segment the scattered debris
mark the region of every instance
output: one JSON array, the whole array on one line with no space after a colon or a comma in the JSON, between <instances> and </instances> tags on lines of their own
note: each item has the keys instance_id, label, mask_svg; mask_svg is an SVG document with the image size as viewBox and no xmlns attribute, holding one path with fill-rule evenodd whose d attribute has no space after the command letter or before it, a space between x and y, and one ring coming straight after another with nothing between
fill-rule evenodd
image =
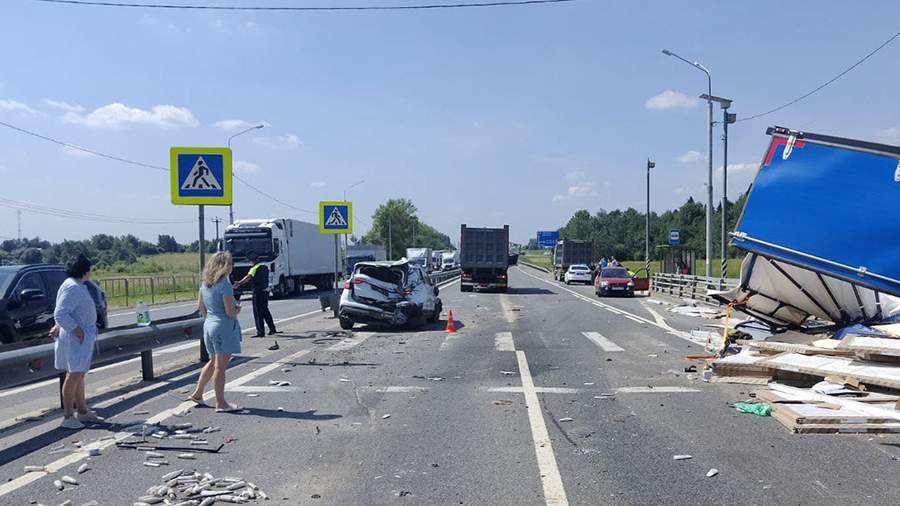
<instances>
[{"instance_id":1,"label":"scattered debris","mask_svg":"<svg viewBox=\"0 0 900 506\"><path fill-rule=\"evenodd\" d=\"M500 399L502 400L494 400L493 403L495 405L500 405L504 406L513 404L514 403L510 400Z\"/></svg>"},{"instance_id":2,"label":"scattered debris","mask_svg":"<svg viewBox=\"0 0 900 506\"><path fill-rule=\"evenodd\" d=\"M86 472L91 469L87 463L83 463L77 468L77 472L78 474L82 474Z\"/></svg>"},{"instance_id":3,"label":"scattered debris","mask_svg":"<svg viewBox=\"0 0 900 506\"><path fill-rule=\"evenodd\" d=\"M196 471L187 471L181 469L166 474L162 476L160 485L152 486L146 490L145 495L140 496L134 504L144 506L160 504L179 506L210 506L217 503L225 503L242 504L259 499L268 500L269 498L258 486L235 477L229 477L217 478L209 473L202 474Z\"/></svg>"},{"instance_id":4,"label":"scattered debris","mask_svg":"<svg viewBox=\"0 0 900 506\"><path fill-rule=\"evenodd\" d=\"M711 468L706 474L706 477L711 477L715 476L719 474L719 470L715 468Z\"/></svg>"},{"instance_id":5,"label":"scattered debris","mask_svg":"<svg viewBox=\"0 0 900 506\"><path fill-rule=\"evenodd\" d=\"M181 459L185 459L192 460L196 458L195 454L193 453L181 453L177 455L177 458Z\"/></svg>"},{"instance_id":6,"label":"scattered debris","mask_svg":"<svg viewBox=\"0 0 900 506\"><path fill-rule=\"evenodd\" d=\"M586 382L582 384L585 386L592 386L596 383L592 382Z\"/></svg>"},{"instance_id":7,"label":"scattered debris","mask_svg":"<svg viewBox=\"0 0 900 506\"><path fill-rule=\"evenodd\" d=\"M673 460L685 460L692 459L692 455L683 454L673 455Z\"/></svg>"},{"instance_id":8,"label":"scattered debris","mask_svg":"<svg viewBox=\"0 0 900 506\"><path fill-rule=\"evenodd\" d=\"M67 484L74 485L79 485L79 482L73 478L67 475L63 475L61 479L62 482Z\"/></svg>"},{"instance_id":9,"label":"scattered debris","mask_svg":"<svg viewBox=\"0 0 900 506\"><path fill-rule=\"evenodd\" d=\"M772 405L765 403L746 403L740 402L733 405L739 412L753 414L760 416L771 416L772 412Z\"/></svg>"},{"instance_id":10,"label":"scattered debris","mask_svg":"<svg viewBox=\"0 0 900 506\"><path fill-rule=\"evenodd\" d=\"M249 397L258 397L261 395L257 393L247 393L246 396Z\"/></svg>"},{"instance_id":11,"label":"scattered debris","mask_svg":"<svg viewBox=\"0 0 900 506\"><path fill-rule=\"evenodd\" d=\"M501 371L501 374L508 376L512 376L517 374L516 373L511 371Z\"/></svg>"},{"instance_id":12,"label":"scattered debris","mask_svg":"<svg viewBox=\"0 0 900 506\"><path fill-rule=\"evenodd\" d=\"M572 422L573 420L573 418L569 417L559 418L558 422Z\"/></svg>"},{"instance_id":13,"label":"scattered debris","mask_svg":"<svg viewBox=\"0 0 900 506\"><path fill-rule=\"evenodd\" d=\"M387 419L391 417L391 415L389 414L385 414L380 417L383 419Z\"/></svg>"},{"instance_id":14,"label":"scattered debris","mask_svg":"<svg viewBox=\"0 0 900 506\"><path fill-rule=\"evenodd\" d=\"M134 415L145 415L149 414L149 411L145 410L139 410L131 412Z\"/></svg>"},{"instance_id":15,"label":"scattered debris","mask_svg":"<svg viewBox=\"0 0 900 506\"><path fill-rule=\"evenodd\" d=\"M279 406L275 409L279 412L284 412L286 408Z\"/></svg>"},{"instance_id":16,"label":"scattered debris","mask_svg":"<svg viewBox=\"0 0 900 506\"><path fill-rule=\"evenodd\" d=\"M54 487L61 491L64 490L64 486L61 480L54 480L53 483Z\"/></svg>"},{"instance_id":17,"label":"scattered debris","mask_svg":"<svg viewBox=\"0 0 900 506\"><path fill-rule=\"evenodd\" d=\"M339 380L341 382L351 382L351 380L350 379L341 377Z\"/></svg>"},{"instance_id":18,"label":"scattered debris","mask_svg":"<svg viewBox=\"0 0 900 506\"><path fill-rule=\"evenodd\" d=\"M47 472L45 466L24 466L24 472Z\"/></svg>"}]
</instances>

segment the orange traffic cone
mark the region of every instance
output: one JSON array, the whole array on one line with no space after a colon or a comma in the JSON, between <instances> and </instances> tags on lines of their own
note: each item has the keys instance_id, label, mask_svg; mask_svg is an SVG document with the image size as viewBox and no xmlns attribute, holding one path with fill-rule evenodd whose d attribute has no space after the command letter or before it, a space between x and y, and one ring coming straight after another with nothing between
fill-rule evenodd
<instances>
[{"instance_id":1,"label":"orange traffic cone","mask_svg":"<svg viewBox=\"0 0 900 506\"><path fill-rule=\"evenodd\" d=\"M448 320L447 325L445 331L447 333L451 333L451 334L456 332L454 321L453 313L451 309L448 312Z\"/></svg>"}]
</instances>

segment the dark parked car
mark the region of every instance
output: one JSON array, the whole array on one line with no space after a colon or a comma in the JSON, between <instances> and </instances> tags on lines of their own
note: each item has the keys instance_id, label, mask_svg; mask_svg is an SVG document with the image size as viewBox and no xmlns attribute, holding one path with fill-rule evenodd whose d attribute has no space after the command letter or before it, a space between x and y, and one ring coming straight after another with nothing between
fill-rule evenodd
<instances>
[{"instance_id":1,"label":"dark parked car","mask_svg":"<svg viewBox=\"0 0 900 506\"><path fill-rule=\"evenodd\" d=\"M0 266L0 343L7 344L46 336L54 323L53 316L58 288L66 278L64 266L48 264L37 264L35 265L22 265ZM90 282L86 285L97 307L97 325L101 330L107 327L107 303L105 294L98 284Z\"/></svg>"},{"instance_id":2,"label":"dark parked car","mask_svg":"<svg viewBox=\"0 0 900 506\"><path fill-rule=\"evenodd\" d=\"M595 292L597 296L614 295L619 295L634 296L634 282L625 267L607 267L601 269L595 280Z\"/></svg>"}]
</instances>

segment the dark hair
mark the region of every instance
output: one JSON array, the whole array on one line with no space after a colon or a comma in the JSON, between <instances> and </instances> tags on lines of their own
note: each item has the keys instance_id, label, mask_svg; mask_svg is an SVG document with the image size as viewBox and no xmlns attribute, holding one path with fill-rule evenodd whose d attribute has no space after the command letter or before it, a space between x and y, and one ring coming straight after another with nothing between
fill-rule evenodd
<instances>
[{"instance_id":1,"label":"dark hair","mask_svg":"<svg viewBox=\"0 0 900 506\"><path fill-rule=\"evenodd\" d=\"M253 251L248 251L246 255L249 260L251 261L255 261L258 259L258 255Z\"/></svg>"},{"instance_id":2,"label":"dark hair","mask_svg":"<svg viewBox=\"0 0 900 506\"><path fill-rule=\"evenodd\" d=\"M78 279L80 279L91 270L91 262L85 255L81 254L71 258L66 265L66 272L67 276Z\"/></svg>"}]
</instances>

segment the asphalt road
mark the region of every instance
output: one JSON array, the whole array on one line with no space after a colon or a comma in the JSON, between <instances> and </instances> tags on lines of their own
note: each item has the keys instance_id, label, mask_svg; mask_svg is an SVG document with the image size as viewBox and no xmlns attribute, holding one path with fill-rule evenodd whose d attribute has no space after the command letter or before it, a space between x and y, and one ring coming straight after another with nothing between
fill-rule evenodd
<instances>
[{"instance_id":1,"label":"asphalt road","mask_svg":"<svg viewBox=\"0 0 900 506\"><path fill-rule=\"evenodd\" d=\"M565 287L536 271L513 268L509 294L461 293L455 284L441 290L445 308L453 310L459 332L446 335L443 322L428 328L406 331L361 327L341 334L335 321L319 313L285 323L279 351L266 351L271 340L246 339L244 352L229 372L230 399L248 408L244 414L217 414L208 409L191 409L181 400L197 376L189 362L171 361L167 380L110 392L91 402L114 424L66 434L55 428L56 418L20 424L0 432L0 504L62 503L130 504L171 469L186 467L251 480L282 504L783 504L898 504L900 496L896 483L900 438L893 436L792 436L772 419L737 413L729 404L746 398L752 386L708 384L683 372L685 355L703 350L684 333L705 321L672 315L644 298L598 300L588 287ZM117 430L148 418L163 425L190 422L194 427L221 426L223 431L208 435L211 445L229 441L221 452L186 461L169 458L170 466L147 468L137 451L116 449L104 436L126 437ZM74 469L87 460L75 441L103 447L101 456L90 460L91 471L76 476ZM65 473L77 477L82 484L59 492L51 483ZM52 465L53 473L23 473L23 465ZM291 381L288 387L271 387L270 381ZM717 477L705 477L711 467L719 470ZM686 460L673 460L679 453L693 456Z\"/></svg>"}]
</instances>

